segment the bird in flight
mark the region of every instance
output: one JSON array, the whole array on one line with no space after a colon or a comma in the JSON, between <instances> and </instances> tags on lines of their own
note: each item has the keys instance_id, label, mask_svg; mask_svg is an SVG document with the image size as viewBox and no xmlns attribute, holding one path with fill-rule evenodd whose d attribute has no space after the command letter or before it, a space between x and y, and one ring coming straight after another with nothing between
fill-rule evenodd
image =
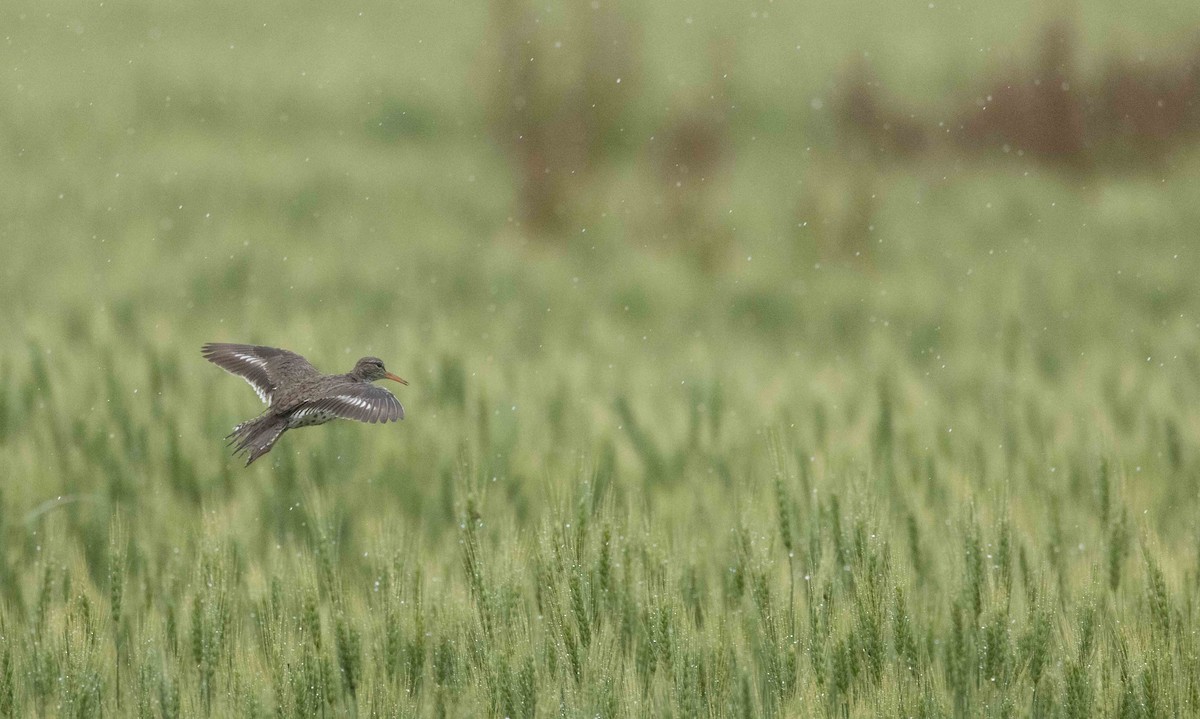
<instances>
[{"instance_id":1,"label":"bird in flight","mask_svg":"<svg viewBox=\"0 0 1200 719\"><path fill-rule=\"evenodd\" d=\"M386 378L406 385L407 381L387 371L380 359L372 357L361 358L349 373L329 375L322 374L302 356L284 349L243 344L209 343L201 347L203 357L229 372L245 379L269 407L257 417L237 425L226 438L235 446L234 455L246 452L246 467L270 450L287 429L320 424L339 418L371 423L396 421L404 418L404 408L391 392L371 383Z\"/></svg>"}]
</instances>

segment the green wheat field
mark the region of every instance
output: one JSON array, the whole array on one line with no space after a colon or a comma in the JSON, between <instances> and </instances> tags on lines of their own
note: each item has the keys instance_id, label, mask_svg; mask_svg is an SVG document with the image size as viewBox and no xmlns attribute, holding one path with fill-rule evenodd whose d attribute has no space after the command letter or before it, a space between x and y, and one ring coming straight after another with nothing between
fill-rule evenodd
<instances>
[{"instance_id":1,"label":"green wheat field","mask_svg":"<svg viewBox=\"0 0 1200 719\"><path fill-rule=\"evenodd\" d=\"M1039 3L582 2L356 3L10 0L0 16L0 717L1183 717L1200 713L1200 145L1181 142L1155 162L1067 170L1017 152L936 150L908 158L865 159L848 150L835 107L845 69L866 55L888 94L947 121L993 75L1037 57ZM221 439L262 408L250 387L199 357L206 340L287 346L332 373L374 354L412 385L394 388L408 414L399 425L336 423L292 432L247 470ZM1164 63L1193 50L1200 6L1179 1L1145 8L1094 0L1075 4L1076 57L1083 74L1103 72L1108 51ZM585 109L579 136L555 113L573 102ZM554 144L577 135L592 143L580 151Z\"/></svg>"}]
</instances>

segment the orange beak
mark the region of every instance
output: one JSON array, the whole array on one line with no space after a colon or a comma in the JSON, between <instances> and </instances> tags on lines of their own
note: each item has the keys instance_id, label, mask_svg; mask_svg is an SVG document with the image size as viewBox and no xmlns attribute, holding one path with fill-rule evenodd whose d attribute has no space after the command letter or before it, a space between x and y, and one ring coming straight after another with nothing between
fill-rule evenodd
<instances>
[{"instance_id":1,"label":"orange beak","mask_svg":"<svg viewBox=\"0 0 1200 719\"><path fill-rule=\"evenodd\" d=\"M408 381L400 377L389 372L385 372L385 378L399 383L403 385L409 385Z\"/></svg>"}]
</instances>

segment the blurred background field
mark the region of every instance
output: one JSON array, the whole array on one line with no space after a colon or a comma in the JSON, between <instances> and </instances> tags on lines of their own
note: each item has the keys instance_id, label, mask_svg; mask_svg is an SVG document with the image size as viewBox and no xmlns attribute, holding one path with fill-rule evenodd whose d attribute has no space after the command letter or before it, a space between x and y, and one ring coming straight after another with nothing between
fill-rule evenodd
<instances>
[{"instance_id":1,"label":"blurred background field","mask_svg":"<svg viewBox=\"0 0 1200 719\"><path fill-rule=\"evenodd\" d=\"M1200 254L1200 7L1192 3L875 2L703 2L277 3L14 0L0 11L0 716L1182 716L1200 713L1200 504ZM334 372L371 353L413 384L398 391L409 418L386 428L339 423L292 433L250 470L229 457L220 438L261 409L248 387L199 358L205 340L287 346Z\"/></svg>"}]
</instances>

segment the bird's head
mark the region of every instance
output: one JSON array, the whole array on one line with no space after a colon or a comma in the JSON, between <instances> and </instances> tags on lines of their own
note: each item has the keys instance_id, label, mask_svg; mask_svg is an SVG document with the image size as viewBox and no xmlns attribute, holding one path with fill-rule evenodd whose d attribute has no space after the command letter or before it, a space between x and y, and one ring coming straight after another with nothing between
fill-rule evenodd
<instances>
[{"instance_id":1,"label":"bird's head","mask_svg":"<svg viewBox=\"0 0 1200 719\"><path fill-rule=\"evenodd\" d=\"M357 362L351 374L365 381L375 381L385 379L393 380L407 386L408 382L404 379L387 371L384 366L382 360L374 357L364 357Z\"/></svg>"}]
</instances>

